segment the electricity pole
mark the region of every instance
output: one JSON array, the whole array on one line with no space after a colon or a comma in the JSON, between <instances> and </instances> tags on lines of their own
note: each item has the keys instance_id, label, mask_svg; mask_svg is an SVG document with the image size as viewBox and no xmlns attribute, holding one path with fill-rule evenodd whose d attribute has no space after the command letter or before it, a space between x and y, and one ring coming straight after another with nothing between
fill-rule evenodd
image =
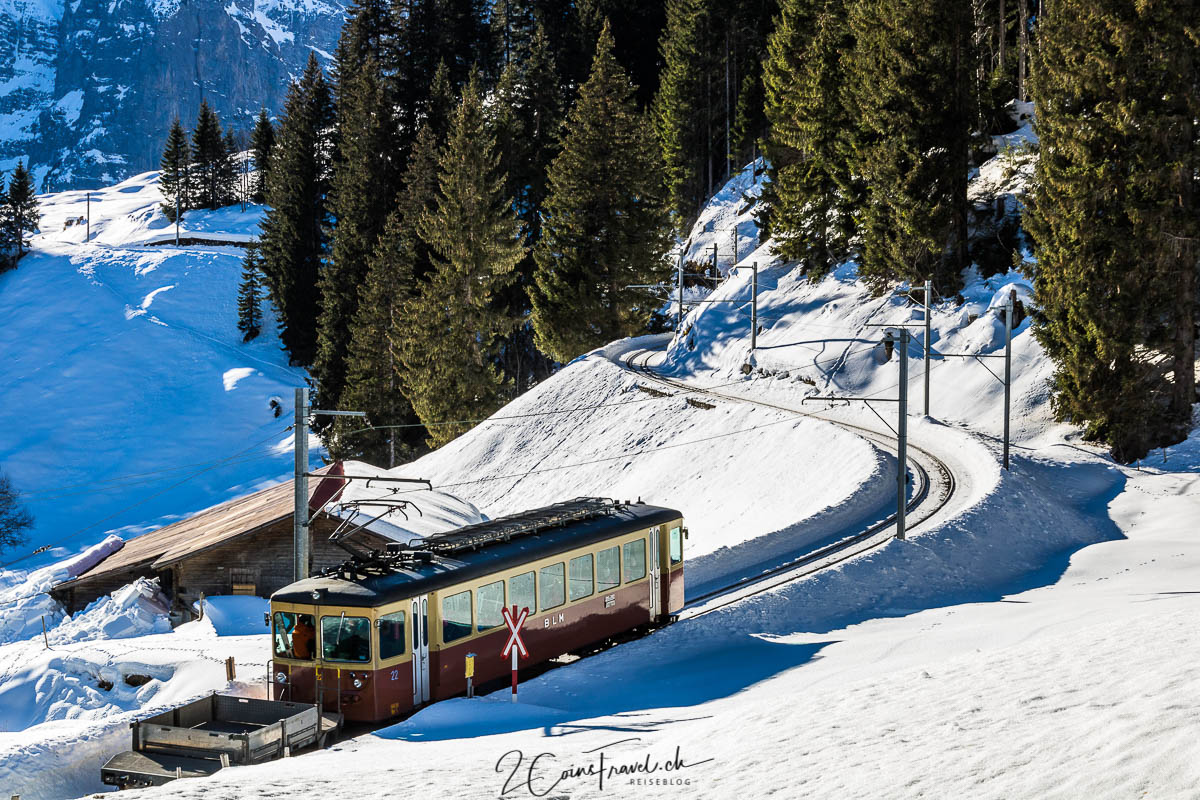
<instances>
[{"instance_id":1,"label":"electricity pole","mask_svg":"<svg viewBox=\"0 0 1200 800\"><path fill-rule=\"evenodd\" d=\"M90 192L86 192L86 231L85 242L90 242Z\"/></svg>"},{"instance_id":2,"label":"electricity pole","mask_svg":"<svg viewBox=\"0 0 1200 800\"><path fill-rule=\"evenodd\" d=\"M1003 436L1003 466L1005 470L1009 470L1010 462L1009 456L1010 442L1010 410L1012 334L1015 297L1015 288L1010 290L1005 306L1006 336L1004 376L1004 413Z\"/></svg>"},{"instance_id":3,"label":"electricity pole","mask_svg":"<svg viewBox=\"0 0 1200 800\"><path fill-rule=\"evenodd\" d=\"M681 248L678 261L678 298L677 321L677 334L682 331L683 318L684 314L683 307L684 273L684 250Z\"/></svg>"},{"instance_id":4,"label":"electricity pole","mask_svg":"<svg viewBox=\"0 0 1200 800\"><path fill-rule=\"evenodd\" d=\"M906 328L902 328L899 337L899 393L897 435L898 439L897 514L897 538L903 541L906 537L907 465L906 453L907 449L907 394L908 372L908 343L910 335Z\"/></svg>"},{"instance_id":5,"label":"electricity pole","mask_svg":"<svg viewBox=\"0 0 1200 800\"><path fill-rule=\"evenodd\" d=\"M932 280L925 280L924 289L924 416L928 417L930 413L930 378L931 356L931 302Z\"/></svg>"},{"instance_id":6,"label":"electricity pole","mask_svg":"<svg viewBox=\"0 0 1200 800\"><path fill-rule=\"evenodd\" d=\"M295 458L294 495L294 568L295 580L301 580L311 575L311 551L309 537L308 447L308 436L310 417L317 415L365 417L365 412L316 410L309 408L309 393L307 387L295 388L294 454Z\"/></svg>"},{"instance_id":7,"label":"electricity pole","mask_svg":"<svg viewBox=\"0 0 1200 800\"><path fill-rule=\"evenodd\" d=\"M751 348L752 354L756 349L756 343L758 323L757 310L758 284L758 267L756 262L752 266L752 301L751 324Z\"/></svg>"}]
</instances>

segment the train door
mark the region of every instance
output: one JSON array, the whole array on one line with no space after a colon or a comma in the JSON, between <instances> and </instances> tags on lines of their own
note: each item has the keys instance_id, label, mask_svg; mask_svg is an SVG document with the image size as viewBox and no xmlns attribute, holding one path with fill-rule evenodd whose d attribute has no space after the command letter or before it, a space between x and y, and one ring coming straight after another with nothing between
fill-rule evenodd
<instances>
[{"instance_id":1,"label":"train door","mask_svg":"<svg viewBox=\"0 0 1200 800\"><path fill-rule=\"evenodd\" d=\"M411 601L413 646L412 650L413 704L414 708L430 701L430 675L428 616L428 596L424 595Z\"/></svg>"},{"instance_id":2,"label":"train door","mask_svg":"<svg viewBox=\"0 0 1200 800\"><path fill-rule=\"evenodd\" d=\"M661 612L661 571L660 544L659 540L660 532L660 527L652 527L649 533L649 565L650 611L651 620L657 620Z\"/></svg>"}]
</instances>

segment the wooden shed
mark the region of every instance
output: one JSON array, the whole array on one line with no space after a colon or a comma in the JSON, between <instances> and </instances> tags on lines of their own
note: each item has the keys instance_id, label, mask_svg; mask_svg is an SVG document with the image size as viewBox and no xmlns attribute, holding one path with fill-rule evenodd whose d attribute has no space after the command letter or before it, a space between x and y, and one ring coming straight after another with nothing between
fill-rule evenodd
<instances>
[{"instance_id":1,"label":"wooden shed","mask_svg":"<svg viewBox=\"0 0 1200 800\"><path fill-rule=\"evenodd\" d=\"M160 586L172 601L172 610L188 613L199 596L242 594L266 597L294 580L293 543L293 480L203 510L191 517L134 538L86 572L53 588L52 593L72 613L140 577L159 577ZM348 554L328 540L338 522L323 514L313 519L310 530L313 571L342 563ZM340 462L318 470L324 477L309 480L310 514L314 514L344 488ZM362 530L357 541L370 548L382 548L390 539Z\"/></svg>"}]
</instances>

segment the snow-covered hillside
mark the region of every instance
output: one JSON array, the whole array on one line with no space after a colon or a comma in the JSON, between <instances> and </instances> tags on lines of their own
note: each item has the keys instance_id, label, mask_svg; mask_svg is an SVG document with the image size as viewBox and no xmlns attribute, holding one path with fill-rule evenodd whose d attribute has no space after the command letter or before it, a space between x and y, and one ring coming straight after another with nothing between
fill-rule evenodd
<instances>
[{"instance_id":1,"label":"snow-covered hillside","mask_svg":"<svg viewBox=\"0 0 1200 800\"><path fill-rule=\"evenodd\" d=\"M305 372L289 365L270 324L261 338L244 345L236 328L236 294L244 251L236 247L153 247L140 244L173 231L156 206L161 200L152 172L91 195L92 241L85 243L85 226L75 222L86 213L84 192L69 192L42 197L42 231L17 269L0 275L0 294L6 311L0 329L0 362L5 363L5 380L0 383L0 407L5 408L5 424L0 427L0 460L37 520L28 547L61 546L55 553L74 552L114 531L126 536L201 509L290 474L292 387L303 384ZM248 239L255 234L262 209L187 213L183 235ZM281 417L269 405L272 398L282 399ZM18 553L4 553L5 563Z\"/></svg>"},{"instance_id":2,"label":"snow-covered hillside","mask_svg":"<svg viewBox=\"0 0 1200 800\"><path fill-rule=\"evenodd\" d=\"M1200 575L1192 523L1200 511L1200 435L1136 468L1122 468L1051 417L1045 385L1050 368L1025 319L1013 333L1013 469L999 468L1003 389L982 363L950 353L998 354L1004 343L1000 303L1011 289L1028 302L1028 284L1015 274L970 277L960 300L940 299L932 314L931 415L921 417L924 331L915 326L909 362L910 440L946 465L955 483L950 502L899 540L838 566L726 606L525 682L516 706L504 694L436 703L402 723L316 753L142 792L137 797L267 798L282 794L477 797L703 797L1186 797L1200 784L1200 754L1190 734L1200 680L1189 600ZM617 342L578 359L461 438L400 470L495 515L584 494L643 500L680 508L691 532L686 547L688 597L754 574L885 516L893 500L897 461L887 445L861 439L846 423L887 434L897 408L812 400L828 393L894 399L900 371L880 342L886 326L921 320L903 287L877 298L857 281L852 263L814 285L760 244L749 221L754 176L744 172L713 201L690 240L693 253L702 253L706 234L738 227L740 265L759 264L759 350L749 351L749 271L718 252L725 278L709 299L689 312L680 335ZM269 649L259 612L217 598L207 620L166 633L156 628L153 589L135 585L52 628L47 651L36 627L0 650L0 738L0 792L50 800L99 790L98 765L125 746L128 720L216 689L260 693ZM160 237L162 225L150 215L99 232L103 246L47 243L20 267L63 259L62 274L116 274L129 325L159 326L150 319L177 290L161 291L143 310L139 299L168 284L152 271L138 284L130 260L161 251L121 243ZM152 265L191 276L211 251L189 248ZM1007 193L1020 187L1003 160L987 163L975 177ZM630 368L626 358L647 349L652 370L676 382L669 390ZM201 327L198 310L181 307L159 321ZM249 230L214 215L202 221L214 231L245 234ZM227 687L219 663L235 655L240 683ZM150 679L137 688L121 682L132 673Z\"/></svg>"}]
</instances>

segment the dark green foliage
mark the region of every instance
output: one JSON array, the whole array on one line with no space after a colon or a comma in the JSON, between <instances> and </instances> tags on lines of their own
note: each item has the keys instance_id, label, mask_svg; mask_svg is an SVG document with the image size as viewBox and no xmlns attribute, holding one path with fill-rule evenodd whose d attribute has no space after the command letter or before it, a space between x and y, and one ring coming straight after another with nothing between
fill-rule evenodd
<instances>
[{"instance_id":1,"label":"dark green foliage","mask_svg":"<svg viewBox=\"0 0 1200 800\"><path fill-rule=\"evenodd\" d=\"M505 400L507 389L497 365L504 336L512 330L513 323L497 306L497 297L513 279L513 271L524 255L519 223L513 212L511 200L503 196L504 177L499 171L495 137L485 119L480 87L474 79L464 89L462 101L454 115L440 161L439 187L435 210L422 216L419 233L434 253L434 268L405 310L405 334L401 344L404 390L422 422L470 419L489 415ZM460 434L470 426L441 425L430 429L429 443L439 445Z\"/></svg>"},{"instance_id":2,"label":"dark green foliage","mask_svg":"<svg viewBox=\"0 0 1200 800\"><path fill-rule=\"evenodd\" d=\"M257 246L252 244L247 250L242 277L238 293L238 330L242 332L244 342L249 342L261 334L262 320L261 302L263 298L262 281L260 270L260 259Z\"/></svg>"},{"instance_id":3,"label":"dark green foliage","mask_svg":"<svg viewBox=\"0 0 1200 800\"><path fill-rule=\"evenodd\" d=\"M562 73L577 82L582 82L588 74L594 58L594 48L604 24L608 23L612 32L616 60L627 70L634 87L636 102L639 109L648 107L658 90L660 74L663 68L659 45L667 24L666 0L579 0L577 4L579 19L579 45L575 49L575 59L559 62Z\"/></svg>"},{"instance_id":4,"label":"dark green foliage","mask_svg":"<svg viewBox=\"0 0 1200 800\"><path fill-rule=\"evenodd\" d=\"M280 337L294 364L311 364L316 352L316 322L319 306L318 277L326 246L326 232L329 222L327 203L333 111L329 88L316 58L311 56L301 79L290 87L274 150L267 190L268 211L261 227L262 271L280 320Z\"/></svg>"},{"instance_id":5,"label":"dark green foliage","mask_svg":"<svg viewBox=\"0 0 1200 800\"><path fill-rule=\"evenodd\" d=\"M360 288L366 278L369 258L376 246L384 222L393 205L399 184L398 169L391 154L395 136L390 100L379 67L371 55L360 65L342 64L338 108L340 136L339 158L334 164L329 205L334 218L330 257L320 276L321 312L318 324L318 347L311 371L317 387L316 403L331 404L341 397L345 387L347 351L350 339L350 326L357 309Z\"/></svg>"},{"instance_id":6,"label":"dark green foliage","mask_svg":"<svg viewBox=\"0 0 1200 800\"><path fill-rule=\"evenodd\" d=\"M534 329L538 346L562 363L611 340L645 332L655 304L645 290L625 287L668 280L671 269L664 259L670 240L670 225L663 194L659 153L642 116L637 112L629 79L614 57L612 37L607 26L601 31L591 76L582 88L565 127L561 154L554 160L549 175L551 190L546 204L543 237L536 251L537 269L532 297Z\"/></svg>"},{"instance_id":7,"label":"dark green foliage","mask_svg":"<svg viewBox=\"0 0 1200 800\"><path fill-rule=\"evenodd\" d=\"M347 362L347 381L339 407L364 411L371 426L407 425L411 427L364 431L348 436L349 424L334 423L326 440L332 454L340 458L358 457L371 463L393 465L411 456L423 444L424 432L406 396L401 392L401 376L405 370L401 357L401 345L409 330L405 323L404 307L414 296L418 282L425 280L432 270L431 251L417 233L420 218L433 211L438 188L437 137L428 124L416 136L397 205L388 218L371 258L351 331Z\"/></svg>"},{"instance_id":8,"label":"dark green foliage","mask_svg":"<svg viewBox=\"0 0 1200 800\"><path fill-rule=\"evenodd\" d=\"M661 146L671 202L679 232L685 232L708 197L730 176L733 166L741 166L765 124L762 107L741 103L738 94L747 84L753 96L762 65L764 39L775 7L774 1L723 6L711 0L668 0L666 26L660 45L663 64L654 105L654 124ZM734 149L734 136L743 149Z\"/></svg>"},{"instance_id":9,"label":"dark green foliage","mask_svg":"<svg viewBox=\"0 0 1200 800\"><path fill-rule=\"evenodd\" d=\"M164 202L161 207L168 220L174 223L177 208L181 210L189 209L188 178L190 151L186 134L178 118L172 123L160 163L161 174L159 183Z\"/></svg>"},{"instance_id":10,"label":"dark green foliage","mask_svg":"<svg viewBox=\"0 0 1200 800\"><path fill-rule=\"evenodd\" d=\"M1151 447L1180 440L1190 428L1194 385L1197 247L1200 224L1196 180L1200 151L1195 122L1199 114L1196 16L1180 4L1150 1L1133 5L1115 0L1060 0L1042 28L1033 91L1041 143L1034 191L1025 223L1036 244L1035 286L1041 309L1035 333L1057 365L1053 383L1055 407L1060 417L1083 425L1088 436L1108 442L1118 461L1138 459Z\"/></svg>"},{"instance_id":11,"label":"dark green foliage","mask_svg":"<svg viewBox=\"0 0 1200 800\"><path fill-rule=\"evenodd\" d=\"M256 118L251 138L251 148L254 165L256 171L253 182L251 200L257 203L265 202L267 184L269 177L271 165L271 156L275 141L275 130L265 108L262 108Z\"/></svg>"},{"instance_id":12,"label":"dark green foliage","mask_svg":"<svg viewBox=\"0 0 1200 800\"><path fill-rule=\"evenodd\" d=\"M25 531L33 525L34 519L27 509L20 503L20 496L7 475L0 471L0 552L20 546L26 542L28 538Z\"/></svg>"},{"instance_id":13,"label":"dark green foliage","mask_svg":"<svg viewBox=\"0 0 1200 800\"><path fill-rule=\"evenodd\" d=\"M206 100L202 100L195 127L192 133L190 177L192 208L216 209L233 201L230 195L232 187L230 159L219 118Z\"/></svg>"},{"instance_id":14,"label":"dark green foliage","mask_svg":"<svg viewBox=\"0 0 1200 800\"><path fill-rule=\"evenodd\" d=\"M28 243L26 236L37 231L40 220L40 213L32 177L22 161L18 161L3 197L3 212L0 218L0 225L3 229L2 240L7 247L15 252L15 259L19 260L23 256Z\"/></svg>"},{"instance_id":15,"label":"dark green foliage","mask_svg":"<svg viewBox=\"0 0 1200 800\"><path fill-rule=\"evenodd\" d=\"M842 55L853 46L846 24L843 0L784 0L776 29L769 40L764 80L768 102L766 109L771 125L766 148L772 163L768 174L770 189L770 228L779 254L785 259L802 261L810 276L818 279L846 255L854 231L852 216L863 192L852 178L848 163L848 132L851 122L842 98L843 74Z\"/></svg>"},{"instance_id":16,"label":"dark green foliage","mask_svg":"<svg viewBox=\"0 0 1200 800\"><path fill-rule=\"evenodd\" d=\"M855 43L845 62L846 102L854 127L850 171L860 176L867 188L866 200L856 218L862 241L860 275L878 287L891 280L933 280L942 292L958 288L967 255L966 189L967 185L969 124L973 118L970 89L970 7L964 3L930 3L919 0L855 0L850 4L849 27Z\"/></svg>"}]
</instances>

